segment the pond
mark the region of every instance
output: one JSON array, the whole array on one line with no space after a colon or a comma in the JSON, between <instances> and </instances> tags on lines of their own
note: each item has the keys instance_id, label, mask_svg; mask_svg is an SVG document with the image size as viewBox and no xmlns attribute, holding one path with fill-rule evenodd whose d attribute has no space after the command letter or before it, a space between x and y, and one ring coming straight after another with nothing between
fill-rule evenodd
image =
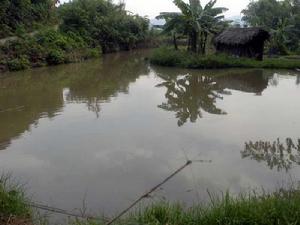
<instances>
[{"instance_id":1,"label":"pond","mask_svg":"<svg viewBox=\"0 0 300 225\"><path fill-rule=\"evenodd\" d=\"M172 201L182 201L188 205L209 199L207 191L217 194L228 190L232 193L263 187L267 190L273 190L288 182L300 180L300 106L299 102L300 90L300 73L295 71L263 70L189 70L170 68L152 67L144 58L147 53L143 51L107 55L102 59L76 64L37 69L7 74L0 78L0 171L9 172L20 182L25 184L34 201L70 210L81 208L84 203L91 213L99 213L112 214L118 212L186 162L187 158L196 161L153 194L146 202L165 199Z\"/></svg>"}]
</instances>

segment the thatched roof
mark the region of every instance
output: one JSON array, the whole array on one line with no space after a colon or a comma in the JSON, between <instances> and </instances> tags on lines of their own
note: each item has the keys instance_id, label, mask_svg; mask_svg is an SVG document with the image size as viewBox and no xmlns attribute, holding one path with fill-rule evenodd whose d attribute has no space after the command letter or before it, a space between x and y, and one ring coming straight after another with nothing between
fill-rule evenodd
<instances>
[{"instance_id":1,"label":"thatched roof","mask_svg":"<svg viewBox=\"0 0 300 225\"><path fill-rule=\"evenodd\" d=\"M254 40L263 40L263 41L267 40L270 36L268 32L260 28L230 28L224 31L215 38L215 43L217 44L236 45L243 45Z\"/></svg>"}]
</instances>

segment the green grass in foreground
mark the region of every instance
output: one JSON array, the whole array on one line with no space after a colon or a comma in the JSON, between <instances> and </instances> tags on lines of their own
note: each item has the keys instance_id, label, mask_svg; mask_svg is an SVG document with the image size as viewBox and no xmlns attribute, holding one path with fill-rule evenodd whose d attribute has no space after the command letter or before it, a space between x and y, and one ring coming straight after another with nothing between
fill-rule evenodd
<instances>
[{"instance_id":1,"label":"green grass in foreground","mask_svg":"<svg viewBox=\"0 0 300 225\"><path fill-rule=\"evenodd\" d=\"M29 207L25 204L26 200L26 198L22 189L22 188L17 185L11 184L10 180L8 176L4 176L0 177L0 222L12 216L24 219L29 218L31 215L31 211Z\"/></svg>"},{"instance_id":2,"label":"green grass in foreground","mask_svg":"<svg viewBox=\"0 0 300 225\"><path fill-rule=\"evenodd\" d=\"M160 48L154 50L150 58L150 62L153 64L162 66L177 67L197 69L205 69L228 68L260 68L293 69L300 68L300 59L296 58L266 58L262 61L257 61L252 59L246 58L237 58L226 55L213 55L203 56L196 54L190 53L186 51L182 50L177 51L172 49L166 48Z\"/></svg>"},{"instance_id":3,"label":"green grass in foreground","mask_svg":"<svg viewBox=\"0 0 300 225\"><path fill-rule=\"evenodd\" d=\"M256 195L255 193L234 198L227 194L222 198L218 200L212 200L211 204L207 206L195 206L190 208L186 208L179 204L175 204L162 203L153 205L143 210L138 211L115 223L119 225L175 225L251 225L255 224L266 225L283 225L300 224L300 191L296 190L284 191L283 190L272 194ZM106 224L99 222L88 222L84 223L80 222L75 222L76 225L91 225Z\"/></svg>"},{"instance_id":4,"label":"green grass in foreground","mask_svg":"<svg viewBox=\"0 0 300 225\"><path fill-rule=\"evenodd\" d=\"M232 197L228 193L219 198L212 196L210 205L199 205L188 208L181 204L158 203L138 210L126 216L113 224L120 225L211 225L251 225L255 224L264 225L293 225L300 224L300 193L299 189L290 188L289 190L281 190L271 194L257 194L253 192L247 195L240 195L236 197ZM0 180L0 223L8 217L12 217L22 219L27 218L31 218L31 209L25 204L26 200L24 193L20 187L9 185L7 177L2 177ZM105 225L104 221L71 221L69 225ZM26 223L11 223L21 225Z\"/></svg>"}]
</instances>

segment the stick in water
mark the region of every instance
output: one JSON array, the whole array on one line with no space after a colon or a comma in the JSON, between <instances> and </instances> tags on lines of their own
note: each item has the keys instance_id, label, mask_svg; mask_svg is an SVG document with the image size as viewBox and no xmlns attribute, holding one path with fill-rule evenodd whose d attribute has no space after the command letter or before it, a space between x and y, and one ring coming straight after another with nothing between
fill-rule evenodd
<instances>
[{"instance_id":1,"label":"stick in water","mask_svg":"<svg viewBox=\"0 0 300 225\"><path fill-rule=\"evenodd\" d=\"M27 202L27 205L33 208L35 208L51 212L65 215L78 218L89 219L93 220L97 220L100 218L93 217L93 216L77 214L72 212L70 212L66 210L61 209L49 206L35 203L31 202Z\"/></svg>"},{"instance_id":2,"label":"stick in water","mask_svg":"<svg viewBox=\"0 0 300 225\"><path fill-rule=\"evenodd\" d=\"M174 172L160 183L155 186L147 192L141 196L128 207L120 213L114 218L107 223L106 225L110 225L116 221L120 218L136 205L138 203L143 199L148 197L149 195L155 191L164 184L176 175L183 170L188 166L192 164L192 161L190 160L189 159L186 163Z\"/></svg>"}]
</instances>

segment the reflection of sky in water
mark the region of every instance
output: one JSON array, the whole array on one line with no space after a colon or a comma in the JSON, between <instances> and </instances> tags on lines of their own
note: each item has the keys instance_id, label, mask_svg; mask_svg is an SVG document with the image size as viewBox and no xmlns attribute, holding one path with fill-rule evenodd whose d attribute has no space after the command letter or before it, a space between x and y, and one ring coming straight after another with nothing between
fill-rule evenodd
<instances>
[{"instance_id":1,"label":"reflection of sky in water","mask_svg":"<svg viewBox=\"0 0 300 225\"><path fill-rule=\"evenodd\" d=\"M177 126L176 110L165 111L157 106L168 100L166 96L167 87L156 87L165 81L167 76L174 74L187 74L175 69L166 70L141 68L139 74L129 75L136 66L126 68L120 67L118 71L120 75L132 76L129 80L123 79L112 91L109 83L115 81L105 77L97 78L92 76L85 80L62 82L68 73L67 68L60 77L59 84L52 88L56 94L50 95L48 89L43 97L46 86L31 92L20 90L25 106L23 113L9 114L0 114L1 123L5 124L5 130L0 128L0 140L6 144L0 154L0 170L11 171L17 177L26 182L28 188L36 200L60 207L71 209L82 206L82 201L85 195L88 206L98 212L114 212L122 208L184 163L186 154L192 159L212 160L212 163L196 163L182 172L167 184L155 196L169 199L190 202L207 199L206 190L215 191L230 189L233 193L251 187L273 188L290 177L283 171L271 170L264 164L248 159L242 159L240 153L243 149L245 142L264 140L269 141L289 137L293 139L299 138L299 125L300 105L296 103L300 90L296 84L297 76L284 76L284 71L273 77L274 72L265 71L262 75L267 82L266 88L257 81L244 79L243 83L233 76L227 79L223 76L215 77L212 83L217 85L221 98L216 98L212 103L227 114L218 115L202 110L202 116L192 123L188 120L182 127ZM7 108L19 105L17 99L15 105L9 105L7 96L18 96L17 88L14 92L0 95L0 103ZM293 177L299 180L299 167L294 166L288 173ZM88 104L99 104L100 109L98 117ZM14 123L22 124L22 115L29 125L15 128ZM4 81L0 85L11 84L15 76ZM35 106L30 105L30 99L35 100ZM138 67L147 67L142 61ZM200 95L196 101L204 98ZM63 70L58 67L55 71ZM35 95L29 98L30 93Z\"/></svg>"}]
</instances>

